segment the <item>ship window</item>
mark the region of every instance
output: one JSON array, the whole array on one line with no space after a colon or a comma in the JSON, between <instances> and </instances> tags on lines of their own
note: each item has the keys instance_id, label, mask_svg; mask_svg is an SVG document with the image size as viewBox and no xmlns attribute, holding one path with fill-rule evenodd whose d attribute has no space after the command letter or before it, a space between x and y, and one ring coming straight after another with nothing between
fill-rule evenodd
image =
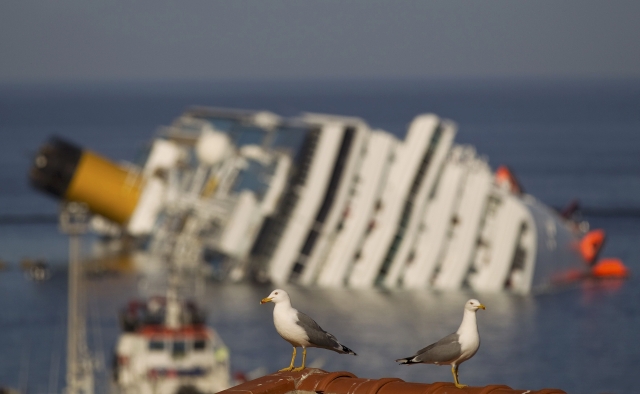
<instances>
[{"instance_id":1,"label":"ship window","mask_svg":"<svg viewBox=\"0 0 640 394\"><path fill-rule=\"evenodd\" d=\"M237 146L242 146L251 144L258 145L262 145L263 140L265 136L265 131L257 127L251 126L240 126L232 129L229 134L234 141Z\"/></svg>"},{"instance_id":2,"label":"ship window","mask_svg":"<svg viewBox=\"0 0 640 394\"><path fill-rule=\"evenodd\" d=\"M347 127L344 132L341 145L324 198L321 206L317 214L313 228L308 235L304 244L300 252L300 256L311 256L318 237L335 199L345 167L348 163L350 151L356 131L355 127ZM294 266L293 273L295 274L302 273L305 268L306 258ZM291 279L295 279L297 275L293 275Z\"/></svg>"},{"instance_id":3,"label":"ship window","mask_svg":"<svg viewBox=\"0 0 640 394\"><path fill-rule=\"evenodd\" d=\"M277 129L277 131L273 137L273 142L272 140L271 146L279 148L284 148L285 151L298 152L302 145L308 131L307 129L296 127L288 127L284 126Z\"/></svg>"},{"instance_id":4,"label":"ship window","mask_svg":"<svg viewBox=\"0 0 640 394\"><path fill-rule=\"evenodd\" d=\"M434 153L443 130L442 125L438 125L432 136L427 149L422 158L422 160L415 176L409 193L406 199L393 243L389 249L377 276L376 284L381 284L387 273L389 268L393 261L396 253L399 248L413 211L415 199L418 192L428 170L430 162Z\"/></svg>"},{"instance_id":5,"label":"ship window","mask_svg":"<svg viewBox=\"0 0 640 394\"><path fill-rule=\"evenodd\" d=\"M220 118L206 118L213 126L215 129L224 132L229 132L236 122L232 120L228 119Z\"/></svg>"},{"instance_id":6,"label":"ship window","mask_svg":"<svg viewBox=\"0 0 640 394\"><path fill-rule=\"evenodd\" d=\"M183 356L186 352L186 345L185 341L177 341L173 342L172 350L172 354L174 357L177 356Z\"/></svg>"},{"instance_id":7,"label":"ship window","mask_svg":"<svg viewBox=\"0 0 640 394\"><path fill-rule=\"evenodd\" d=\"M206 340L202 339L195 339L193 345L194 350L199 351L201 351L205 349L206 347Z\"/></svg>"},{"instance_id":8,"label":"ship window","mask_svg":"<svg viewBox=\"0 0 640 394\"><path fill-rule=\"evenodd\" d=\"M164 341L161 339L153 339L149 341L149 345L148 346L149 350L154 351L160 351L164 350Z\"/></svg>"}]
</instances>

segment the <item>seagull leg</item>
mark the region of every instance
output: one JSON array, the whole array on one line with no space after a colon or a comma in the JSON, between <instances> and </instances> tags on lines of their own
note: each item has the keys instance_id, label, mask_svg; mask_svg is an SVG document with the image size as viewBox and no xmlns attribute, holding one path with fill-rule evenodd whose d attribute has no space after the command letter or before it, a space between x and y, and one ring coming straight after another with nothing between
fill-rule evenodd
<instances>
[{"instance_id":1,"label":"seagull leg","mask_svg":"<svg viewBox=\"0 0 640 394\"><path fill-rule=\"evenodd\" d=\"M468 386L466 385L460 384L458 378L458 366L454 364L452 366L452 372L456 388L463 388Z\"/></svg>"},{"instance_id":2,"label":"seagull leg","mask_svg":"<svg viewBox=\"0 0 640 394\"><path fill-rule=\"evenodd\" d=\"M296 352L296 347L293 347L293 352L291 362L289 367L285 368L279 370L279 372L285 372L293 370L294 366L294 361L296 356L297 350Z\"/></svg>"},{"instance_id":3,"label":"seagull leg","mask_svg":"<svg viewBox=\"0 0 640 394\"><path fill-rule=\"evenodd\" d=\"M306 349L307 348L303 347L303 351L302 364L301 366L293 369L292 371L295 372L303 370L305 368L306 354Z\"/></svg>"}]
</instances>

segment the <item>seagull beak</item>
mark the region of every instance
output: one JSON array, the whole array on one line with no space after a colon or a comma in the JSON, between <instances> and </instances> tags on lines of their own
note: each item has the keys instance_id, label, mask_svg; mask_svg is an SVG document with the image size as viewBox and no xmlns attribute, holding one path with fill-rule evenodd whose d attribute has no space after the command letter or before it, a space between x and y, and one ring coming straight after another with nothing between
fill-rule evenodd
<instances>
[{"instance_id":1,"label":"seagull beak","mask_svg":"<svg viewBox=\"0 0 640 394\"><path fill-rule=\"evenodd\" d=\"M268 297L267 298L263 298L260 303L260 304L264 304L272 301L272 299Z\"/></svg>"},{"instance_id":2,"label":"seagull beak","mask_svg":"<svg viewBox=\"0 0 640 394\"><path fill-rule=\"evenodd\" d=\"M481 304L477 307L480 309L485 310L486 309L484 305L482 304Z\"/></svg>"}]
</instances>

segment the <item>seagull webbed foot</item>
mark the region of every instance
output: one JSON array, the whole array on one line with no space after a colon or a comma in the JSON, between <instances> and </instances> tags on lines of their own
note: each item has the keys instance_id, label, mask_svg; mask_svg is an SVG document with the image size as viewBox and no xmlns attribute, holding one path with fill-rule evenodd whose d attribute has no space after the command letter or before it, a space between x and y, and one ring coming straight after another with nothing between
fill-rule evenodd
<instances>
[{"instance_id":1,"label":"seagull webbed foot","mask_svg":"<svg viewBox=\"0 0 640 394\"><path fill-rule=\"evenodd\" d=\"M455 386L460 389L466 387L468 387L468 385L457 383L455 383Z\"/></svg>"},{"instance_id":2,"label":"seagull webbed foot","mask_svg":"<svg viewBox=\"0 0 640 394\"><path fill-rule=\"evenodd\" d=\"M293 366L290 366L279 370L279 372L288 372L294 370Z\"/></svg>"}]
</instances>

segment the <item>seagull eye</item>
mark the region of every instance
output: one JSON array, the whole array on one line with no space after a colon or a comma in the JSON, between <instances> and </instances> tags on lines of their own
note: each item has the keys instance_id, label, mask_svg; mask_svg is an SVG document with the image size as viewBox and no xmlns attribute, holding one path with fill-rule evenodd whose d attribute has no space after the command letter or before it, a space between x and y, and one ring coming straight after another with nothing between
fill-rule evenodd
<instances>
[{"instance_id":1,"label":"seagull eye","mask_svg":"<svg viewBox=\"0 0 640 394\"><path fill-rule=\"evenodd\" d=\"M275 295L278 295L278 292L275 292Z\"/></svg>"}]
</instances>

